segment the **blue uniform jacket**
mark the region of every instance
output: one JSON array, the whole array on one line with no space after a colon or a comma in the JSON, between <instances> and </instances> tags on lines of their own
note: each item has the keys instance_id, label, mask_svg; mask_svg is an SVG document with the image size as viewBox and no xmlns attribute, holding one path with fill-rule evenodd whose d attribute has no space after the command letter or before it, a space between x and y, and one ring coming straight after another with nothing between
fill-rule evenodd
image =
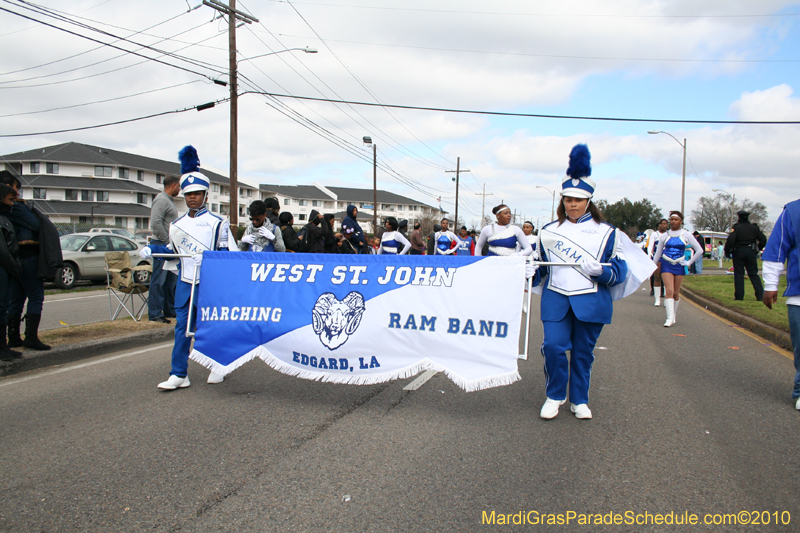
<instances>
[{"instance_id":1,"label":"blue uniform jacket","mask_svg":"<svg viewBox=\"0 0 800 533\"><path fill-rule=\"evenodd\" d=\"M762 255L762 260L780 263L789 262L786 266L787 288L783 295L787 297L800 295L800 248L798 241L800 234L800 199L785 205L784 209L776 222Z\"/></svg>"}]
</instances>

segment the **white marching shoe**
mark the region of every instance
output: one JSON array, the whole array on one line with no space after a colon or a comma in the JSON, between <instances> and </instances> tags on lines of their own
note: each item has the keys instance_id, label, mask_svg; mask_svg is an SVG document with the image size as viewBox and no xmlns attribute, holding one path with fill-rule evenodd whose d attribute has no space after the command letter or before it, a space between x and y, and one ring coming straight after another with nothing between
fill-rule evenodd
<instances>
[{"instance_id":1,"label":"white marching shoe","mask_svg":"<svg viewBox=\"0 0 800 533\"><path fill-rule=\"evenodd\" d=\"M571 404L570 407L571 412L574 413L576 418L581 419L592 419L592 414L587 404L581 404L577 405L575 404Z\"/></svg>"},{"instance_id":2,"label":"white marching shoe","mask_svg":"<svg viewBox=\"0 0 800 533\"><path fill-rule=\"evenodd\" d=\"M659 307L661 304L661 297L660 293L656 292L655 296L654 294L655 301L654 305L655 307Z\"/></svg>"},{"instance_id":3,"label":"white marching shoe","mask_svg":"<svg viewBox=\"0 0 800 533\"><path fill-rule=\"evenodd\" d=\"M672 320L672 324L674 324L676 323L676 319L678 307L680 302L680 300L675 300L674 302L673 315Z\"/></svg>"},{"instance_id":4,"label":"white marching shoe","mask_svg":"<svg viewBox=\"0 0 800 533\"><path fill-rule=\"evenodd\" d=\"M671 298L666 298L665 301L665 306L667 314L666 320L663 327L670 327L674 322L674 317L675 301Z\"/></svg>"},{"instance_id":5,"label":"white marching shoe","mask_svg":"<svg viewBox=\"0 0 800 533\"><path fill-rule=\"evenodd\" d=\"M800 410L800 397L798 397L796 401L796 402L795 406L797 410Z\"/></svg>"},{"instance_id":6,"label":"white marching shoe","mask_svg":"<svg viewBox=\"0 0 800 533\"><path fill-rule=\"evenodd\" d=\"M224 380L224 375L221 375L216 373L212 371L209 375L207 381L208 384L215 384L222 383Z\"/></svg>"},{"instance_id":7,"label":"white marching shoe","mask_svg":"<svg viewBox=\"0 0 800 533\"><path fill-rule=\"evenodd\" d=\"M566 400L559 401L548 398L547 399L540 412L540 417L543 419L551 419L557 416L560 406L565 403Z\"/></svg>"},{"instance_id":8,"label":"white marching shoe","mask_svg":"<svg viewBox=\"0 0 800 533\"><path fill-rule=\"evenodd\" d=\"M190 386L190 382L188 376L184 377L180 377L175 375L171 375L168 380L165 381L158 384L158 388L166 390L173 390L179 388L185 388Z\"/></svg>"}]
</instances>

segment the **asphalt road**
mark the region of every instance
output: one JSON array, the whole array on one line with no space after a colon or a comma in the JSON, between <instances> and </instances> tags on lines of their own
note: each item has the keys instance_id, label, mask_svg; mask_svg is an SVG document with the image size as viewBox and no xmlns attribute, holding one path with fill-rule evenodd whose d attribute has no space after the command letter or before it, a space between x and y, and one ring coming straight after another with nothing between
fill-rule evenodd
<instances>
[{"instance_id":1,"label":"asphalt road","mask_svg":"<svg viewBox=\"0 0 800 533\"><path fill-rule=\"evenodd\" d=\"M411 379L364 387L311 382L278 374L260 361L249 362L218 385L206 385L207 371L190 362L191 388L165 393L155 385L167 377L170 346L166 345L0 379L0 531L267 531L294 532L478 531L499 529L481 519L519 513L534 521L541 513L618 514L623 524L591 526L577 524L505 526L512 531L800 531L800 455L795 451L800 419L790 397L793 366L785 354L723 322L687 301L680 305L676 327L663 328L664 312L643 291L616 304L614 323L606 327L598 342L590 402L595 419L579 422L565 408L552 422L538 419L545 390L540 357L541 325L534 311L530 360L519 362L523 381L504 387L466 394L439 373L416 391L402 390ZM743 512L738 518L770 520L770 525L677 526L624 524L627 511L634 520L657 514L709 516Z\"/></svg>"}]
</instances>

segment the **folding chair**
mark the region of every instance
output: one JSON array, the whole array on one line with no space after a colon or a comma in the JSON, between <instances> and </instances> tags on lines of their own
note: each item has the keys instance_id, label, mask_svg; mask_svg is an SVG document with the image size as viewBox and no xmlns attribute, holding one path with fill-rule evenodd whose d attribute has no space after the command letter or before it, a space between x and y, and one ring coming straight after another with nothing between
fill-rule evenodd
<instances>
[{"instance_id":1,"label":"folding chair","mask_svg":"<svg viewBox=\"0 0 800 533\"><path fill-rule=\"evenodd\" d=\"M149 286L137 283L135 279L135 271L152 271L152 266L146 265L132 267L131 259L128 252L108 252L104 253L109 295L109 303L110 321L115 320L123 309L136 321L140 320L147 307ZM113 301L112 294L118 303L116 311L112 310ZM135 295L140 299L141 305L137 311L136 306ZM130 302L131 308L127 308Z\"/></svg>"}]
</instances>

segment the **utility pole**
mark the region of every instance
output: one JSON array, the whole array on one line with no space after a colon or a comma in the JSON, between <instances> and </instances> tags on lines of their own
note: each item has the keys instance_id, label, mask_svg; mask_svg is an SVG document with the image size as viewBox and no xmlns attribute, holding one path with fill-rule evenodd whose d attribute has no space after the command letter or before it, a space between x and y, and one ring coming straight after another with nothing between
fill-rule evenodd
<instances>
[{"instance_id":1,"label":"utility pole","mask_svg":"<svg viewBox=\"0 0 800 533\"><path fill-rule=\"evenodd\" d=\"M467 169L460 169L460 157L457 157L457 169L454 171L445 171L448 173L455 173L457 177L453 178L456 183L455 208L455 214L454 227L457 227L458 223L458 204L459 184L460 172L471 172Z\"/></svg>"},{"instance_id":2,"label":"utility pole","mask_svg":"<svg viewBox=\"0 0 800 533\"><path fill-rule=\"evenodd\" d=\"M480 224L482 225L484 224L485 212L485 197L489 195L492 195L492 193L486 193L485 190L485 182L482 189L484 191L481 193L475 193L476 195L481 196L482 196L482 211Z\"/></svg>"},{"instance_id":3,"label":"utility pole","mask_svg":"<svg viewBox=\"0 0 800 533\"><path fill-rule=\"evenodd\" d=\"M377 200L377 162L376 155L377 145L373 143L373 234L378 235L377 216L377 207L378 209Z\"/></svg>"},{"instance_id":4,"label":"utility pole","mask_svg":"<svg viewBox=\"0 0 800 533\"><path fill-rule=\"evenodd\" d=\"M238 226L238 203L237 199L238 187L238 91L236 51L236 24L238 20L247 23L260 22L253 17L235 9L235 0L229 0L228 6L217 0L203 0L203 4L228 16L229 47L230 117L230 167L229 174L230 196L230 224L234 227Z\"/></svg>"}]
</instances>

